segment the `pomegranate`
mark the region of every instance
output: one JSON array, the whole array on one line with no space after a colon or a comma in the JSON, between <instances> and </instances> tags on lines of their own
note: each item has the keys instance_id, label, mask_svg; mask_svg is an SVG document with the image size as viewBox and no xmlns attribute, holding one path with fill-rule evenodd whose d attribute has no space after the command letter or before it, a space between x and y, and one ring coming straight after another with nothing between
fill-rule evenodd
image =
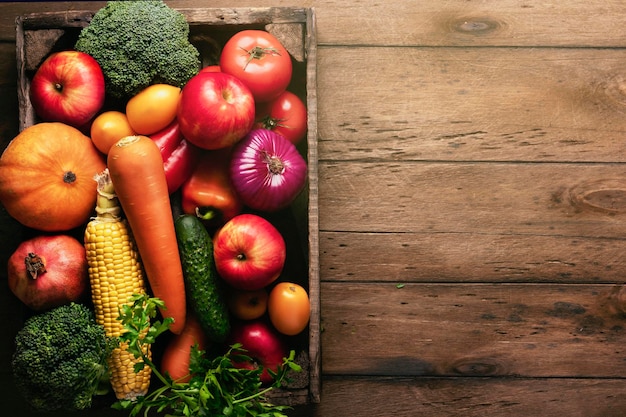
<instances>
[{"instance_id":1,"label":"pomegranate","mask_svg":"<svg viewBox=\"0 0 626 417\"><path fill-rule=\"evenodd\" d=\"M44 311L74 301L78 301L85 293L89 286L86 256L83 244L76 239L68 235L43 235L34 237L21 243L8 260L8 283L11 290L26 306L35 311Z\"/></svg>"}]
</instances>

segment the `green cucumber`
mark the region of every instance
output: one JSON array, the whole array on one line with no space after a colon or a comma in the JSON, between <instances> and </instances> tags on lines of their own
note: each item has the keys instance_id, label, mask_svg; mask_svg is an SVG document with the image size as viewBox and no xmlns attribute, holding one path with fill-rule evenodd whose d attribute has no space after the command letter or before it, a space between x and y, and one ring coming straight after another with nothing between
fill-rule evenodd
<instances>
[{"instance_id":1,"label":"green cucumber","mask_svg":"<svg viewBox=\"0 0 626 417\"><path fill-rule=\"evenodd\" d=\"M196 216L184 214L175 219L175 228L187 294L187 301L191 310L195 313L206 336L213 342L221 343L225 341L230 332L230 322L228 310L223 294L220 281L216 271L213 253L213 245L211 237L203 224Z\"/></svg>"}]
</instances>

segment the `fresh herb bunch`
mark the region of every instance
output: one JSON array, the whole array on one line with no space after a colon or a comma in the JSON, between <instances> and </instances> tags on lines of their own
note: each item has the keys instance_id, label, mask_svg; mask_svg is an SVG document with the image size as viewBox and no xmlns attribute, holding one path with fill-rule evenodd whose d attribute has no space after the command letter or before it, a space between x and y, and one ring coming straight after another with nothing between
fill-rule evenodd
<instances>
[{"instance_id":1,"label":"fresh herb bunch","mask_svg":"<svg viewBox=\"0 0 626 417\"><path fill-rule=\"evenodd\" d=\"M223 355L210 358L196 345L192 347L189 368L191 379L185 383L174 382L168 374L161 374L156 366L144 353L143 345L154 343L157 337L168 329L172 321L170 317L160 321L154 321L158 309L165 307L162 300L144 295L135 295L132 299L132 303L123 307L118 318L123 323L125 330L120 337L120 341L128 343L128 350L143 361L134 366L136 373L145 366L149 366L162 385L136 400L121 400L113 404L113 408L121 410L129 410L131 417L143 412L146 417L150 411L165 412L170 416L201 417L207 416L216 417L286 417L283 411L291 407L274 405L267 401L265 395L271 390L282 386L287 381L287 372L291 370L299 372L302 368L294 362L295 352L292 350L276 373L269 370L275 381L269 386L263 387L260 381L261 368L253 369L237 369L232 363L250 359L239 344L232 345Z\"/></svg>"}]
</instances>

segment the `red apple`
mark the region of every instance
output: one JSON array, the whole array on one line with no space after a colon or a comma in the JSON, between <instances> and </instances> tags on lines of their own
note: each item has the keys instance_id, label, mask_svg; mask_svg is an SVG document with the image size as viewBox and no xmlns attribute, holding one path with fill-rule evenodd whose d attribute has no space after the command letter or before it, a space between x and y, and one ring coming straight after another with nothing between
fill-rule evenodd
<instances>
[{"instance_id":1,"label":"red apple","mask_svg":"<svg viewBox=\"0 0 626 417\"><path fill-rule=\"evenodd\" d=\"M224 148L232 145L245 136L252 127L255 115L255 104L252 94L246 85L234 76L220 72L212 72L202 71L188 81L182 90L177 113L177 117L183 136L191 143L201 148L211 150Z\"/></svg>"},{"instance_id":2,"label":"red apple","mask_svg":"<svg viewBox=\"0 0 626 417\"><path fill-rule=\"evenodd\" d=\"M83 244L70 235L40 235L22 242L8 260L8 283L11 290L26 306L35 311L41 311L79 300L85 293L88 287L88 269L85 250Z\"/></svg>"},{"instance_id":3,"label":"red apple","mask_svg":"<svg viewBox=\"0 0 626 417\"><path fill-rule=\"evenodd\" d=\"M40 65L31 82L31 101L36 114L44 121L55 121L64 123L80 129L84 127L96 114L103 106L105 99L105 83L103 73L97 61L88 54L77 51L61 51L51 55Z\"/></svg>"},{"instance_id":4,"label":"red apple","mask_svg":"<svg viewBox=\"0 0 626 417\"><path fill-rule=\"evenodd\" d=\"M283 359L288 356L288 350L282 336L269 324L263 320L234 322L229 338L229 346L239 342L245 351L244 354L253 360L250 362L233 362L234 366L245 369L254 369L261 365L264 369L260 377L261 382L267 384L272 382L272 378L267 369L277 372L279 367L283 363Z\"/></svg>"},{"instance_id":5,"label":"red apple","mask_svg":"<svg viewBox=\"0 0 626 417\"><path fill-rule=\"evenodd\" d=\"M235 216L218 230L214 238L214 256L217 272L222 279L233 287L244 290L256 290L264 287L276 280L282 271L286 257L286 248L284 239L278 230L267 220L257 215L248 213Z\"/></svg>"}]
</instances>

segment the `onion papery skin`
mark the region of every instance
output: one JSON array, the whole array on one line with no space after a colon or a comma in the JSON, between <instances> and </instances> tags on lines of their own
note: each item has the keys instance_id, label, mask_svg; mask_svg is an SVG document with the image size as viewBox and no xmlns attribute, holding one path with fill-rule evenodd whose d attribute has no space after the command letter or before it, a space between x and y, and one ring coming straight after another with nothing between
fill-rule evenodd
<instances>
[{"instance_id":1,"label":"onion papery skin","mask_svg":"<svg viewBox=\"0 0 626 417\"><path fill-rule=\"evenodd\" d=\"M245 205L252 209L261 211L274 212L286 207L292 202L305 186L307 175L307 163L298 151L296 146L282 136L268 129L254 129L235 145L231 159L230 172L234 188Z\"/></svg>"}]
</instances>

